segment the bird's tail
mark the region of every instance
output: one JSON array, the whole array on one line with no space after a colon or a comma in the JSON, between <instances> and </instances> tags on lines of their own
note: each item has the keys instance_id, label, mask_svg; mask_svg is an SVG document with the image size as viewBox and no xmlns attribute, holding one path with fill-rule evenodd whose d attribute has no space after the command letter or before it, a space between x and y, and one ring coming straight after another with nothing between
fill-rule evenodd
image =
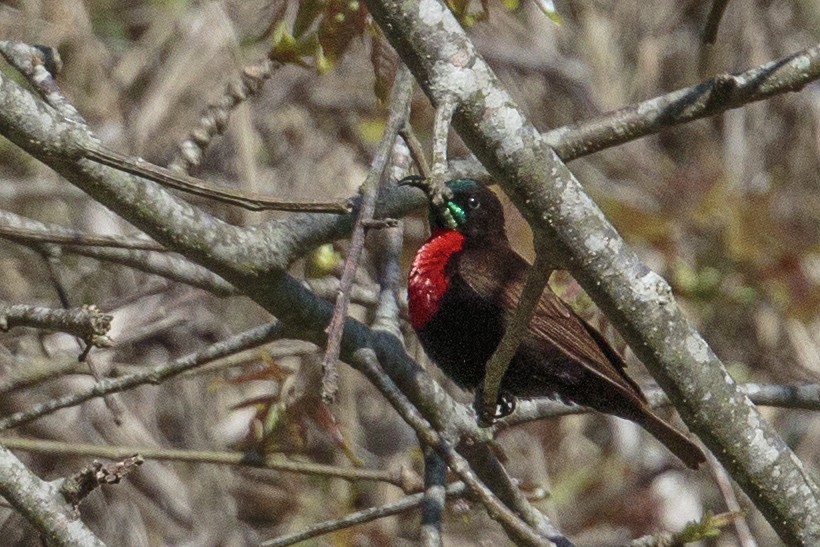
<instances>
[{"instance_id":1,"label":"bird's tail","mask_svg":"<svg viewBox=\"0 0 820 547\"><path fill-rule=\"evenodd\" d=\"M687 437L652 412L648 411L642 414L639 424L650 433L685 464L692 469L697 469L699 465L705 462L705 455L701 448Z\"/></svg>"}]
</instances>

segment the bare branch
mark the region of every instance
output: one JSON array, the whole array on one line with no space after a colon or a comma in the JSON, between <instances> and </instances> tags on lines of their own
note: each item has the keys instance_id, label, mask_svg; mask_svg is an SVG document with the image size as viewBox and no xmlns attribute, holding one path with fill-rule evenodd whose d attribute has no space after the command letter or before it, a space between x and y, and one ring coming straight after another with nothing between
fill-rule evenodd
<instances>
[{"instance_id":1,"label":"bare branch","mask_svg":"<svg viewBox=\"0 0 820 547\"><path fill-rule=\"evenodd\" d=\"M473 494L480 500L491 517L498 520L514 534L517 542L528 545L550 545L551 543L539 534L506 506L476 475L467 460L456 451L428 422L382 370L376 357L371 349L360 349L354 355L362 370L390 401L406 422L412 426L422 442L432 448L446 461L448 466L463 480Z\"/></svg>"},{"instance_id":2,"label":"bare branch","mask_svg":"<svg viewBox=\"0 0 820 547\"><path fill-rule=\"evenodd\" d=\"M591 119L544 132L542 137L561 159L566 162L659 132L667 128L712 116L784 93L798 91L811 82L820 78L820 45L816 45L735 75L722 74L704 82L622 108ZM475 158L451 162L451 171L458 176L486 178L486 171Z\"/></svg>"},{"instance_id":3,"label":"bare branch","mask_svg":"<svg viewBox=\"0 0 820 547\"><path fill-rule=\"evenodd\" d=\"M399 222L396 227L381 231L376 235L375 248L377 275L379 286L378 303L371 326L375 330L382 330L390 333L402 340L400 314L401 309L407 306L399 295L404 293L400 291L401 283L401 259L403 243L404 222ZM396 139L392 150L391 171L390 178L385 186L395 186L395 182L404 178L410 170L410 153L403 139Z\"/></svg>"},{"instance_id":4,"label":"bare branch","mask_svg":"<svg viewBox=\"0 0 820 547\"><path fill-rule=\"evenodd\" d=\"M400 134L406 143L410 151L410 153L421 175L425 178L429 178L431 175L430 167L425 155L422 145L415 133L412 127L408 122L401 131Z\"/></svg>"},{"instance_id":5,"label":"bare branch","mask_svg":"<svg viewBox=\"0 0 820 547\"><path fill-rule=\"evenodd\" d=\"M0 330L5 331L15 327L26 327L65 332L76 336L96 347L110 347L112 343L107 334L110 327L112 316L101 312L96 306L85 306L81 308L67 309L56 309L25 305L9 305L0 301Z\"/></svg>"},{"instance_id":6,"label":"bare branch","mask_svg":"<svg viewBox=\"0 0 820 547\"><path fill-rule=\"evenodd\" d=\"M103 543L90 531L74 513L60 494L58 484L44 482L32 473L6 448L0 446L0 494L40 532L48 545L63 546L104 547Z\"/></svg>"},{"instance_id":7,"label":"bare branch","mask_svg":"<svg viewBox=\"0 0 820 547\"><path fill-rule=\"evenodd\" d=\"M757 543L754 538L739 502L728 474L713 456L707 454L707 461L714 477L719 490L725 501L728 511L737 515L733 522L740 547L757 547Z\"/></svg>"},{"instance_id":8,"label":"bare branch","mask_svg":"<svg viewBox=\"0 0 820 547\"><path fill-rule=\"evenodd\" d=\"M748 383L738 385L740 391L748 396L755 405L814 411L820 411L820 384L811 384L798 386L788 385ZM584 407L573 405L567 405L551 399L543 398L535 398L519 402L516 408L516 413L495 423L495 428L499 430L516 425L545 418L576 414L582 414L590 411ZM651 407L656 408L672 405L669 398L659 386L655 385L641 386L642 391L646 396Z\"/></svg>"},{"instance_id":9,"label":"bare branch","mask_svg":"<svg viewBox=\"0 0 820 547\"><path fill-rule=\"evenodd\" d=\"M422 505L421 528L421 544L425 547L442 547L441 528L442 514L443 514L446 496L446 490L445 486L447 466L440 456L430 446L424 446L425 491Z\"/></svg>"},{"instance_id":10,"label":"bare branch","mask_svg":"<svg viewBox=\"0 0 820 547\"><path fill-rule=\"evenodd\" d=\"M175 158L169 163L169 169L176 172L187 173L194 167L199 165L203 158L205 149L209 146L214 137L224 132L227 126L231 111L243 102L258 93L265 81L271 77L274 70L281 68L282 64L270 59L266 59L244 68L239 81L229 83L223 94L214 104L210 105L199 121L197 126L179 146Z\"/></svg>"},{"instance_id":11,"label":"bare branch","mask_svg":"<svg viewBox=\"0 0 820 547\"><path fill-rule=\"evenodd\" d=\"M353 481L363 480L385 482L401 488L406 491L414 486L399 472L357 468L349 468L306 462L293 461L279 455L258 456L242 452L163 449L145 446L108 446L78 443L70 443L46 440L10 437L0 437L0 445L13 449L38 453L101 457L116 460L136 454L147 460L172 461L270 469L285 472L319 475Z\"/></svg>"},{"instance_id":12,"label":"bare branch","mask_svg":"<svg viewBox=\"0 0 820 547\"><path fill-rule=\"evenodd\" d=\"M709 13L706 25L703 32L703 42L710 45L715 43L720 22L727 7L730 0L713 0Z\"/></svg>"},{"instance_id":13,"label":"bare branch","mask_svg":"<svg viewBox=\"0 0 820 547\"><path fill-rule=\"evenodd\" d=\"M60 248L66 252L124 265L138 270L209 291L219 296L231 296L239 293L234 287L222 278L210 271L164 249L160 251L145 251L134 248L152 245L133 238L118 238L124 244L111 247L100 247L92 245L77 245L65 243ZM0 229L5 233L20 235L11 237L14 241L32 246L38 251L42 250L42 241L88 241L83 233L60 226L48 224L26 218L7 211L0 210Z\"/></svg>"},{"instance_id":14,"label":"bare branch","mask_svg":"<svg viewBox=\"0 0 820 547\"><path fill-rule=\"evenodd\" d=\"M0 54L22 74L26 77L29 82L47 103L57 110L63 117L82 125L87 125L83 117L65 97L54 80L54 75L51 71L58 72L62 67L62 62L56 49L43 46L31 46L21 43L2 40L0 44Z\"/></svg>"},{"instance_id":15,"label":"bare branch","mask_svg":"<svg viewBox=\"0 0 820 547\"><path fill-rule=\"evenodd\" d=\"M447 7L439 2L368 0L369 10L435 105L455 92L459 101L453 123L464 141L497 179L533 229L549 245L557 262L567 266L580 284L606 314L671 398L688 426L711 448L786 543L820 543L820 489L785 442L739 390L724 366L678 308L666 282L640 262L569 171L501 85ZM721 82L711 100L727 106L736 87L734 77L729 85ZM795 75L811 70L820 71L820 60L816 55L803 58ZM767 66L763 75L778 71L779 66Z\"/></svg>"},{"instance_id":16,"label":"bare branch","mask_svg":"<svg viewBox=\"0 0 820 547\"><path fill-rule=\"evenodd\" d=\"M234 353L270 342L282 336L282 326L278 321L260 326L212 345L196 353L175 360L165 364L149 368L142 371L117 378L110 378L103 380L88 388L32 407L0 419L0 430L18 426L60 409L76 405L96 397L100 397L106 394L124 391L142 385L159 383L189 370Z\"/></svg>"},{"instance_id":17,"label":"bare branch","mask_svg":"<svg viewBox=\"0 0 820 547\"><path fill-rule=\"evenodd\" d=\"M535 261L527 274L525 282L514 313L497 348L486 365L486 372L483 385L481 401L477 401L477 405L480 410L479 417L481 425L490 426L494 420L501 382L523 338L526 334L532 316L552 272L551 262L546 251L537 246Z\"/></svg>"},{"instance_id":18,"label":"bare branch","mask_svg":"<svg viewBox=\"0 0 820 547\"><path fill-rule=\"evenodd\" d=\"M268 547L284 547L319 536L359 524L400 513L417 507L423 503L425 494L419 493L401 499L392 503L351 513L339 519L331 520L316 524L302 531L262 542L261 545ZM464 495L466 491L465 485L460 482L448 486L445 491L447 497L459 497Z\"/></svg>"},{"instance_id":19,"label":"bare branch","mask_svg":"<svg viewBox=\"0 0 820 547\"><path fill-rule=\"evenodd\" d=\"M384 134L372 162L371 167L362 189L362 197L356 222L354 226L347 258L340 282L340 288L333 314L327 328L328 338L327 350L323 359L322 398L327 404L334 400L338 385L338 373L336 367L339 355L344 323L350 298L350 291L363 249L366 235L365 224L373 218L378 187L387 166L391 151L399 131L408 117L413 88L412 76L407 68L403 66L398 70L391 93L390 103L390 112Z\"/></svg>"},{"instance_id":20,"label":"bare branch","mask_svg":"<svg viewBox=\"0 0 820 547\"><path fill-rule=\"evenodd\" d=\"M97 235L78 233L50 233L39 230L16 227L0 226L0 237L27 243L49 243L62 245L106 247L159 252L169 252L168 250L153 241L142 239L133 239L116 236Z\"/></svg>"},{"instance_id":21,"label":"bare branch","mask_svg":"<svg viewBox=\"0 0 820 547\"><path fill-rule=\"evenodd\" d=\"M98 145L83 150L84 157L104 165L151 180L167 187L201 197L237 206L252 211L274 210L300 212L349 213L352 207L348 200L333 202L298 202L279 200L262 195L237 191L209 184L201 180L183 173L178 173L152 164L140 158L134 158L121 154Z\"/></svg>"},{"instance_id":22,"label":"bare branch","mask_svg":"<svg viewBox=\"0 0 820 547\"><path fill-rule=\"evenodd\" d=\"M60 493L71 505L76 511L82 501L97 488L104 485L117 484L129 473L144 463L143 458L138 455L126 456L122 461L106 465L96 461L81 471L65 479L60 486Z\"/></svg>"}]
</instances>

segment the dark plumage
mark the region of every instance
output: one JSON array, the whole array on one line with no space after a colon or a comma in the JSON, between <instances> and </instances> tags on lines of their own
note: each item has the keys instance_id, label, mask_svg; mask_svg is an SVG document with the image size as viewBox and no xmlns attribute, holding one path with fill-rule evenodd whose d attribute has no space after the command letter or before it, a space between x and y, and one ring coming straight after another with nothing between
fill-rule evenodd
<instances>
[{"instance_id":1,"label":"dark plumage","mask_svg":"<svg viewBox=\"0 0 820 547\"><path fill-rule=\"evenodd\" d=\"M411 321L427 354L451 378L462 387L474 390L483 382L485 366L494 351L515 308L530 265L511 248L506 237L502 207L495 195L475 181L459 180L448 183L454 195L446 206L457 223L457 229L446 228L440 211L431 210L431 237L415 256L408 285ZM704 461L704 454L695 444L652 412L637 384L626 375L624 360L599 333L547 288L542 294L526 334L502 381L501 392L523 398L545 396L581 405L636 422L646 429L690 467L695 468Z\"/></svg>"}]
</instances>

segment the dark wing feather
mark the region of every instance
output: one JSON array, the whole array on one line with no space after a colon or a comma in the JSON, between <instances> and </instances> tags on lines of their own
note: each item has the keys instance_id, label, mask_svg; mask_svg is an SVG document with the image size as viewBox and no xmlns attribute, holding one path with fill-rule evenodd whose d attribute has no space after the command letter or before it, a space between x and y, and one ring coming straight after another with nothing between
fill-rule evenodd
<instances>
[{"instance_id":1,"label":"dark wing feather","mask_svg":"<svg viewBox=\"0 0 820 547\"><path fill-rule=\"evenodd\" d=\"M529 326L530 335L523 344L547 344L558 349L569 358L625 396L641 406L645 403L645 398L636 383L626 375L624 361L602 336L582 319L547 287L539 301ZM490 299L509 312L515 309L530 265L507 245L499 244L488 253L486 248L479 251L464 249L458 261L458 273L465 282L482 297Z\"/></svg>"}]
</instances>

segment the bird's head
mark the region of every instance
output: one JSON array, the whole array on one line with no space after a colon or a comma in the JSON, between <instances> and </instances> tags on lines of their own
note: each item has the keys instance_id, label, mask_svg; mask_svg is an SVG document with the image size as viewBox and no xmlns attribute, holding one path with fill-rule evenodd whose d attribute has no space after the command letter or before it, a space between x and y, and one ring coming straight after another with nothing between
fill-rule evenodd
<instances>
[{"instance_id":1,"label":"bird's head","mask_svg":"<svg viewBox=\"0 0 820 547\"><path fill-rule=\"evenodd\" d=\"M435 205L430 199L430 224L431 230L442 229L454 229L463 233L469 239L475 239L497 236L504 237L504 218L502 206L495 194L477 181L472 179L454 179L445 184L453 195L440 206ZM429 192L429 188L421 177L409 177L401 182L403 184L417 186Z\"/></svg>"}]
</instances>

